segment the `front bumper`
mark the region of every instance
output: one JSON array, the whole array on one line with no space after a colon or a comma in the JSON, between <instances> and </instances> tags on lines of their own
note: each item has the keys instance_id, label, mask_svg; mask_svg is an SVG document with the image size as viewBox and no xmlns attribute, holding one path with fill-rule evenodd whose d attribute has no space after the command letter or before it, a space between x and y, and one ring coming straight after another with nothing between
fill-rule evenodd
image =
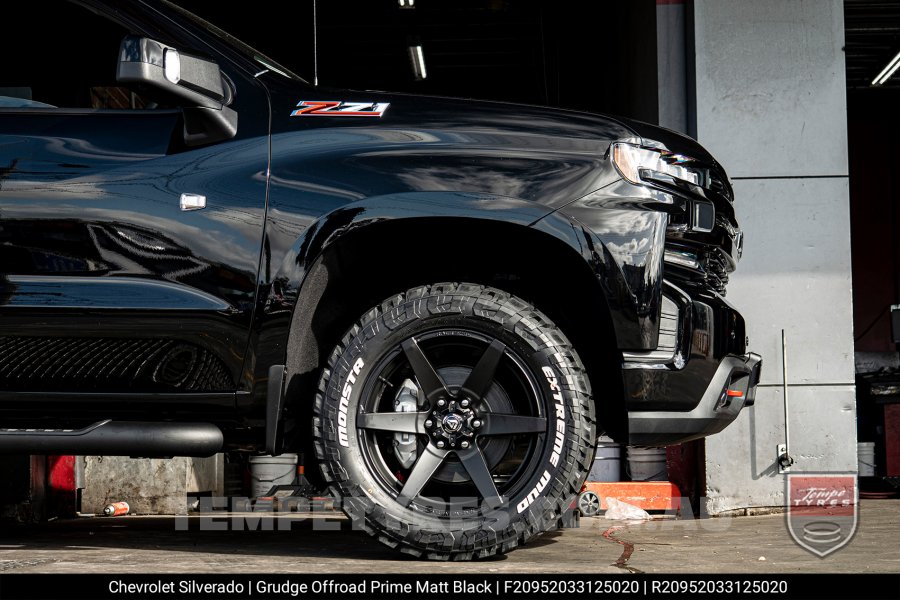
<instances>
[{"instance_id":1,"label":"front bumper","mask_svg":"<svg viewBox=\"0 0 900 600\"><path fill-rule=\"evenodd\" d=\"M743 317L726 300L714 292L690 285L677 286L665 280L660 322L659 349L649 352L624 352L623 374L629 429L629 445L659 446L679 443L713 434L723 429L736 418L742 408L753 403L762 365L760 355L747 352Z\"/></svg>"},{"instance_id":2,"label":"front bumper","mask_svg":"<svg viewBox=\"0 0 900 600\"><path fill-rule=\"evenodd\" d=\"M696 407L689 411L629 411L629 445L658 446L675 444L717 433L736 419L742 408L753 404L762 366L761 357L753 352L740 356L728 356L723 359Z\"/></svg>"}]
</instances>

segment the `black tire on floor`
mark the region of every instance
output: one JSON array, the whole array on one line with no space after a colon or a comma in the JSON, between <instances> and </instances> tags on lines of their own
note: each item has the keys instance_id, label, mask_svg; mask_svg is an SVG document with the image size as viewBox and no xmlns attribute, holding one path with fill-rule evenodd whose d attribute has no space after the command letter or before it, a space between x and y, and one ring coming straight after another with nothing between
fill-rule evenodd
<instances>
[{"instance_id":1,"label":"black tire on floor","mask_svg":"<svg viewBox=\"0 0 900 600\"><path fill-rule=\"evenodd\" d=\"M318 457L325 480L342 499L342 507L354 523L389 546L413 555L442 560L464 560L508 551L553 527L577 496L591 463L596 426L590 386L580 359L563 333L535 307L500 290L468 283L443 283L415 288L395 296L367 312L334 349L320 381L315 407L314 432Z\"/></svg>"}]
</instances>

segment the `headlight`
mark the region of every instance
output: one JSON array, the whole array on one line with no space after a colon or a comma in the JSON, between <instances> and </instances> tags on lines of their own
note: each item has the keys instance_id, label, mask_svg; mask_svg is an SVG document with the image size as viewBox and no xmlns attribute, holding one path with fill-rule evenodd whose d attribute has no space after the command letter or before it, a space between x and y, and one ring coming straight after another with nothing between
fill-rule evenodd
<instances>
[{"instance_id":1,"label":"headlight","mask_svg":"<svg viewBox=\"0 0 900 600\"><path fill-rule=\"evenodd\" d=\"M612 144L611 155L613 163L624 179L634 184L639 184L643 181L656 179L665 181L671 178L702 187L705 183L705 172L684 165L694 161L685 156L665 151L636 146L628 143L617 142Z\"/></svg>"},{"instance_id":2,"label":"headlight","mask_svg":"<svg viewBox=\"0 0 900 600\"><path fill-rule=\"evenodd\" d=\"M638 185L649 183L658 185L663 183L663 188L669 191L673 188L694 186L707 188L709 175L707 169L689 166L696 161L688 157L663 150L644 147L624 142L616 142L611 145L610 155L617 170L626 181ZM685 224L691 231L711 232L715 226L715 209L712 202L695 197L690 197L684 206L687 220Z\"/></svg>"}]
</instances>

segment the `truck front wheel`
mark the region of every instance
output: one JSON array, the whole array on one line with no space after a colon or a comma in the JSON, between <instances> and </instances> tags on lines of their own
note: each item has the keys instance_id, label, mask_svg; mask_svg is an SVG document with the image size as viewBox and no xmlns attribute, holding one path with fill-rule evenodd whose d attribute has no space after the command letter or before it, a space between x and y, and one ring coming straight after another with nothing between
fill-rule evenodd
<instances>
[{"instance_id":1,"label":"truck front wheel","mask_svg":"<svg viewBox=\"0 0 900 600\"><path fill-rule=\"evenodd\" d=\"M434 559L469 559L508 551L554 526L576 497L589 468L595 439L594 405L584 367L565 335L544 315L527 302L496 289L468 283L445 283L415 288L391 298L367 312L334 349L320 381L315 407L314 431L318 456L323 474L351 520L384 543L405 552Z\"/></svg>"}]
</instances>

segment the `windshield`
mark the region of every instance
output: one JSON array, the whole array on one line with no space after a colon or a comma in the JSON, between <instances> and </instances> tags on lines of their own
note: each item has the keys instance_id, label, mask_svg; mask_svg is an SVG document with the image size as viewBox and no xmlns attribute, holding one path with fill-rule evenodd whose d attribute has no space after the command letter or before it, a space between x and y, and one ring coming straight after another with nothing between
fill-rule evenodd
<instances>
[{"instance_id":1,"label":"windshield","mask_svg":"<svg viewBox=\"0 0 900 600\"><path fill-rule=\"evenodd\" d=\"M279 74L285 77L306 83L305 80L290 70L240 40L205 20L185 9L167 0L162 2L190 20L196 25L215 36L223 42L265 69Z\"/></svg>"}]
</instances>

